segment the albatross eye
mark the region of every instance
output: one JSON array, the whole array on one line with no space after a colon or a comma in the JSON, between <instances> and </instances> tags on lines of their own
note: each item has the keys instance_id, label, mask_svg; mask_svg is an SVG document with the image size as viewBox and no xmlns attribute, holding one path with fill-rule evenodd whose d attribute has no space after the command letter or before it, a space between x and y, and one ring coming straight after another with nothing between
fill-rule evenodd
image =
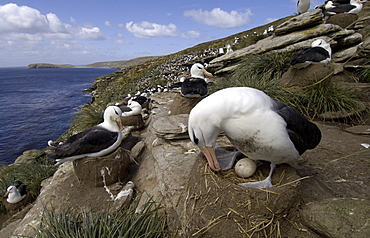
<instances>
[{"instance_id":1,"label":"albatross eye","mask_svg":"<svg viewBox=\"0 0 370 238\"><path fill-rule=\"evenodd\" d=\"M119 113L114 109L116 115L119 115Z\"/></svg>"}]
</instances>

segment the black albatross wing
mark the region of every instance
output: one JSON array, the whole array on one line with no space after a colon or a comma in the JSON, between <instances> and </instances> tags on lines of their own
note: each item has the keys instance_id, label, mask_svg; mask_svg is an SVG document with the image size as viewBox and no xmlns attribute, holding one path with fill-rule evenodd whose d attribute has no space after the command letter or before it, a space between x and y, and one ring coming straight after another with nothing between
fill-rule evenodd
<instances>
[{"instance_id":1,"label":"black albatross wing","mask_svg":"<svg viewBox=\"0 0 370 238\"><path fill-rule=\"evenodd\" d=\"M104 128L100 126L95 126L82 132L72 136L62 144L56 147L54 153L48 154L49 158L57 159L79 155L89 154L91 153L95 153L108 148L114 144L117 140L120 132L113 132Z\"/></svg>"},{"instance_id":2,"label":"black albatross wing","mask_svg":"<svg viewBox=\"0 0 370 238\"><path fill-rule=\"evenodd\" d=\"M292 107L278 101L274 100L274 104L273 109L284 119L287 124L287 128L288 134L290 139L301 156L307 149L312 149L316 147L319 143L321 139L321 133L318 127L313 123L308 120L300 113Z\"/></svg>"}]
</instances>

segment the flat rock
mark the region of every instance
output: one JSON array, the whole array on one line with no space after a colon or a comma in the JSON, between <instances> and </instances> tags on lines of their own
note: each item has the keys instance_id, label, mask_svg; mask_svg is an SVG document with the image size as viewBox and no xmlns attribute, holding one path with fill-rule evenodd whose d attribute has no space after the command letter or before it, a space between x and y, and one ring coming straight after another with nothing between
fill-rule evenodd
<instances>
[{"instance_id":1,"label":"flat rock","mask_svg":"<svg viewBox=\"0 0 370 238\"><path fill-rule=\"evenodd\" d=\"M334 238L365 238L369 237L370 231L370 201L368 200L351 198L331 198L316 202L311 202L305 205L301 211L302 218L305 225L325 237Z\"/></svg>"},{"instance_id":2,"label":"flat rock","mask_svg":"<svg viewBox=\"0 0 370 238\"><path fill-rule=\"evenodd\" d=\"M181 115L168 116L162 117L157 119L153 124L153 131L154 129L156 135L159 137L170 140L188 138L187 126L188 124L188 114L179 114Z\"/></svg>"},{"instance_id":3,"label":"flat rock","mask_svg":"<svg viewBox=\"0 0 370 238\"><path fill-rule=\"evenodd\" d=\"M356 126L350 127L345 129L345 131L356 134L363 135L370 135L370 126L368 125L359 125L361 126Z\"/></svg>"},{"instance_id":4,"label":"flat rock","mask_svg":"<svg viewBox=\"0 0 370 238\"><path fill-rule=\"evenodd\" d=\"M303 29L317 25L321 24L323 21L323 14L321 10L322 9L314 9L309 11L291 18L285 22L284 22L276 27L275 31L274 31L276 35L280 35L287 34L294 31Z\"/></svg>"}]
</instances>

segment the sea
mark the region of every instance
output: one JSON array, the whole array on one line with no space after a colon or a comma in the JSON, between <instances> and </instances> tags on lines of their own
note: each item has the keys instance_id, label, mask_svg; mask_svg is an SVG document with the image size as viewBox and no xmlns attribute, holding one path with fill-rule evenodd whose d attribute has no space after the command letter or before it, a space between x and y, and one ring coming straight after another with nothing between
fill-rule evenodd
<instances>
[{"instance_id":1,"label":"sea","mask_svg":"<svg viewBox=\"0 0 370 238\"><path fill-rule=\"evenodd\" d=\"M58 68L30 69L18 67L0 68L0 164L9 164L14 162L16 158L23 154L24 151L34 149L44 149L47 145L48 140L55 140L63 134L69 127L81 107L91 100L90 94L81 92L85 89L88 89L97 77L113 73L116 69L102 68Z\"/></svg>"}]
</instances>

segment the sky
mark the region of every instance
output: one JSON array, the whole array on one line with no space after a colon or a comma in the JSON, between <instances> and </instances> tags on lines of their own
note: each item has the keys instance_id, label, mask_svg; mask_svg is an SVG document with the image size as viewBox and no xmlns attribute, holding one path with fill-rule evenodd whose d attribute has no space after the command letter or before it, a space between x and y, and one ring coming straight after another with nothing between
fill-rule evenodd
<instances>
[{"instance_id":1,"label":"sky","mask_svg":"<svg viewBox=\"0 0 370 238\"><path fill-rule=\"evenodd\" d=\"M97 0L20 0L6 1L0 0L0 67L22 67L32 63L43 63L85 65L95 62L125 60L145 56L156 56L165 55L177 52L201 43L225 37L266 24L280 18L296 14L296 0L197 0ZM311 10L316 5L321 5L325 0L311 0Z\"/></svg>"}]
</instances>

